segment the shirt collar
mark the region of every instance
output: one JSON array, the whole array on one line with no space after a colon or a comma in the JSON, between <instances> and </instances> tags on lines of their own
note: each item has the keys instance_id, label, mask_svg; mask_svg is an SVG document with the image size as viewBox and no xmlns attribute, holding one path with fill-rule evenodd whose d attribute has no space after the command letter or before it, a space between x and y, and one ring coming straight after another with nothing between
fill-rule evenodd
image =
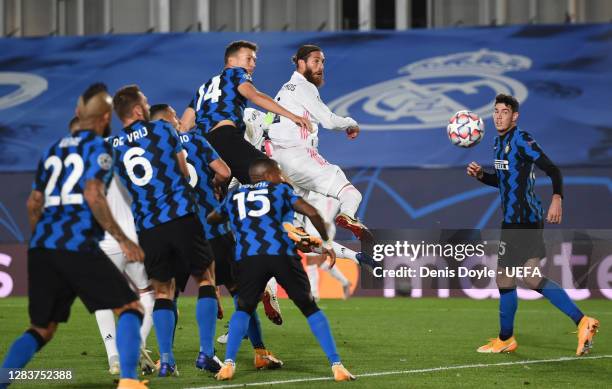
<instances>
[{"instance_id":1,"label":"shirt collar","mask_svg":"<svg viewBox=\"0 0 612 389\"><path fill-rule=\"evenodd\" d=\"M294 71L292 76L291 79L295 79L299 80L308 81L303 75L296 71Z\"/></svg>"}]
</instances>

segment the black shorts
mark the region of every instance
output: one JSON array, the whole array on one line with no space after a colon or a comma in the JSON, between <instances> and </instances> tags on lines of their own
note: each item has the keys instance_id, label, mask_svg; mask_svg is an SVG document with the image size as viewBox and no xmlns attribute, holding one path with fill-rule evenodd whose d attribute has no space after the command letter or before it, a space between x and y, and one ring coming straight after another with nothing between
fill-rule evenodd
<instances>
[{"instance_id":1,"label":"black shorts","mask_svg":"<svg viewBox=\"0 0 612 389\"><path fill-rule=\"evenodd\" d=\"M528 260L534 258L540 259L546 257L546 251L543 238L543 223L503 223L501 232L500 243L498 254L498 267L511 267L522 266Z\"/></svg>"},{"instance_id":2,"label":"black shorts","mask_svg":"<svg viewBox=\"0 0 612 389\"><path fill-rule=\"evenodd\" d=\"M305 272L300 259L298 256L285 256L260 255L256 256L247 256L237 262L238 276L238 305L240 309L250 313L255 310L268 281L274 276L278 283L284 288L288 295L288 297L298 305L306 301L311 301L314 305L314 300L311 293L309 280Z\"/></svg>"},{"instance_id":3,"label":"black shorts","mask_svg":"<svg viewBox=\"0 0 612 389\"><path fill-rule=\"evenodd\" d=\"M138 233L139 242L145 253L145 269L149 278L165 283L175 277L177 289L184 290L190 274L199 278L213 261L213 255L210 246L204 237L203 228L196 214L189 214Z\"/></svg>"},{"instance_id":4,"label":"black shorts","mask_svg":"<svg viewBox=\"0 0 612 389\"><path fill-rule=\"evenodd\" d=\"M91 314L97 310L118 308L138 300L138 296L131 288L128 280L102 251L90 252L79 252L39 248L33 248L28 251L28 279L29 313L31 322L34 326L46 328L51 322L67 322L72 304L78 295Z\"/></svg>"},{"instance_id":5,"label":"black shorts","mask_svg":"<svg viewBox=\"0 0 612 389\"><path fill-rule=\"evenodd\" d=\"M229 288L235 286L237 282L235 276L236 272L235 251L235 241L233 236L230 232L225 234L208 240L214 254L215 262L215 281L216 285L224 285Z\"/></svg>"},{"instance_id":6,"label":"black shorts","mask_svg":"<svg viewBox=\"0 0 612 389\"><path fill-rule=\"evenodd\" d=\"M247 184L251 183L248 171L251 164L255 159L268 158L265 154L255 148L254 146L244 139L244 135L242 131L231 125L225 125L217 128L206 134L205 137L231 169L232 176L237 178L241 184Z\"/></svg>"}]
</instances>

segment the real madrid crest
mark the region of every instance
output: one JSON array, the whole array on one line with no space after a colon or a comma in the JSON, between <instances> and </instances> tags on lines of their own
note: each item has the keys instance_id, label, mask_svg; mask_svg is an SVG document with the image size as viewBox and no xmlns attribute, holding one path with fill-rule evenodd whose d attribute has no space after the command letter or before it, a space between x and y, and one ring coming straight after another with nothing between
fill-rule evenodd
<instances>
[{"instance_id":1,"label":"real madrid crest","mask_svg":"<svg viewBox=\"0 0 612 389\"><path fill-rule=\"evenodd\" d=\"M527 87L520 81L503 74L531 69L532 60L525 56L485 49L479 50L459 52L418 60L398 69L399 77L391 79L355 90L330 102L328 106L332 111L341 116L366 116L359 122L361 130L393 130L406 131L439 128L440 123L445 121L458 110L469 106L471 111L484 119L492 116L491 101L492 97L499 93L511 94L521 101L527 99ZM469 102L461 99L468 91L471 96Z\"/></svg>"}]
</instances>

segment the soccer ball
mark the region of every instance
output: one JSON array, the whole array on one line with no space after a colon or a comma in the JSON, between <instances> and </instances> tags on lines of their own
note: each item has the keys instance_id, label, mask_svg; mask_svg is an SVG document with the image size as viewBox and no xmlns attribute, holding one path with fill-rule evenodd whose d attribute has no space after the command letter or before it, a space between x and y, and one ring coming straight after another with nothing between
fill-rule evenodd
<instances>
[{"instance_id":1,"label":"soccer ball","mask_svg":"<svg viewBox=\"0 0 612 389\"><path fill-rule=\"evenodd\" d=\"M476 114L467 110L462 110L454 114L450 119L447 128L447 134L452 144L464 148L472 147L480 142L484 136L485 129L483 120Z\"/></svg>"}]
</instances>

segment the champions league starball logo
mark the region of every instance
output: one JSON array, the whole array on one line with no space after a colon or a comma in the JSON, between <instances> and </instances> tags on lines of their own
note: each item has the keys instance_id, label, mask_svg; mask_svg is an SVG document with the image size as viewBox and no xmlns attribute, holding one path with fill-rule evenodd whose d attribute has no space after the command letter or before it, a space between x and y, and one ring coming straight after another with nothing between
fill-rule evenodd
<instances>
[{"instance_id":1,"label":"champions league starball logo","mask_svg":"<svg viewBox=\"0 0 612 389\"><path fill-rule=\"evenodd\" d=\"M26 102L36 97L47 90L48 84L46 79L31 73L7 72L0 72L0 86L8 85L16 88L9 93L4 95L0 95L0 109L6 109Z\"/></svg>"},{"instance_id":2,"label":"champions league starball logo","mask_svg":"<svg viewBox=\"0 0 612 389\"><path fill-rule=\"evenodd\" d=\"M483 49L478 51L466 52L430 58L412 63L399 69L399 73L404 76L363 88L332 101L329 106L337 115L350 116L358 120L361 130L421 130L441 127L457 111L468 109L483 118L492 116L492 101L497 93L511 94L522 102L527 98L528 90L522 83L502 74L508 72L527 70L531 67L531 61L528 57Z\"/></svg>"}]
</instances>

